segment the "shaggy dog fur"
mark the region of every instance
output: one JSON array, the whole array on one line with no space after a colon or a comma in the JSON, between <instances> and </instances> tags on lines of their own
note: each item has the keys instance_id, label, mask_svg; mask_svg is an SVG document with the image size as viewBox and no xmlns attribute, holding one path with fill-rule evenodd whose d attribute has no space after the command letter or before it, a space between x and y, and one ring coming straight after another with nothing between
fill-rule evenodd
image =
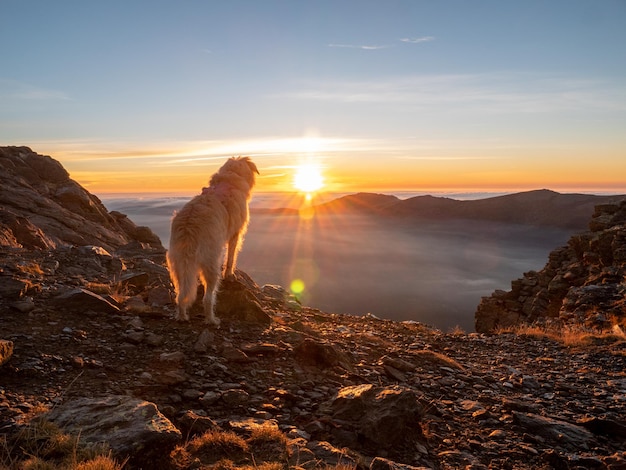
<instances>
[{"instance_id":1,"label":"shaggy dog fur","mask_svg":"<svg viewBox=\"0 0 626 470\"><path fill-rule=\"evenodd\" d=\"M254 163L247 157L238 157L229 159L210 180L209 186L185 205L172 219L170 244L167 259L170 275L176 291L176 301L178 306L177 321L189 321L188 311L197 297L198 276L203 283L205 292L203 302L206 323L219 324L219 319L215 316L214 309L216 292L222 269L225 245L227 255L225 268L223 274L225 278L234 276L238 251L240 250L249 219L249 211L248 204L255 181L255 173L259 173Z\"/></svg>"}]
</instances>

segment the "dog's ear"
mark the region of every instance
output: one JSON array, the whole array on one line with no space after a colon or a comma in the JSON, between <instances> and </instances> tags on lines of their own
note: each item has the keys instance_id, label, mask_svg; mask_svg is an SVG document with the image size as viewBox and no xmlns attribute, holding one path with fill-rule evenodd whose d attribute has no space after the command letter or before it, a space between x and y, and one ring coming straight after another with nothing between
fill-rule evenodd
<instances>
[{"instance_id":1,"label":"dog's ear","mask_svg":"<svg viewBox=\"0 0 626 470\"><path fill-rule=\"evenodd\" d=\"M258 174L260 174L254 162L253 162L248 158L250 157L245 157L246 164L249 166L250 170L257 173Z\"/></svg>"}]
</instances>

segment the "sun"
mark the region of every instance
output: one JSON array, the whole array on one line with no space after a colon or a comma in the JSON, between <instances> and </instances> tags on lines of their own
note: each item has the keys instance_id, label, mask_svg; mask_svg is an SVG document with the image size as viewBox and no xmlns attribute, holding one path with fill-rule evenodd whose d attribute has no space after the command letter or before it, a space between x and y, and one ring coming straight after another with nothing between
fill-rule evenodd
<instances>
[{"instance_id":1,"label":"sun","mask_svg":"<svg viewBox=\"0 0 626 470\"><path fill-rule=\"evenodd\" d=\"M311 164L302 164L297 167L294 179L294 186L297 190L307 194L310 194L320 190L324 185L324 180L320 169L318 166Z\"/></svg>"}]
</instances>

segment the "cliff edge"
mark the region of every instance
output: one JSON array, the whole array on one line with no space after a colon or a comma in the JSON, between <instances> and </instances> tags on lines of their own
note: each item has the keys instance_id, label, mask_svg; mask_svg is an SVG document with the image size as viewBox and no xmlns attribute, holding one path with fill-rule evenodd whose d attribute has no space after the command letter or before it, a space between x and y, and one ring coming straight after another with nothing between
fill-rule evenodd
<instances>
[{"instance_id":1,"label":"cliff edge","mask_svg":"<svg viewBox=\"0 0 626 470\"><path fill-rule=\"evenodd\" d=\"M588 231L571 237L566 246L555 249L550 253L548 262L542 270L524 273L523 277L512 282L510 291L497 291L490 296L482 299L475 314L475 327L477 332L490 333L498 329L516 325L550 321L557 321L563 325L581 325L591 328L602 329L623 321L626 317L626 199L618 203L597 205L590 223Z\"/></svg>"}]
</instances>

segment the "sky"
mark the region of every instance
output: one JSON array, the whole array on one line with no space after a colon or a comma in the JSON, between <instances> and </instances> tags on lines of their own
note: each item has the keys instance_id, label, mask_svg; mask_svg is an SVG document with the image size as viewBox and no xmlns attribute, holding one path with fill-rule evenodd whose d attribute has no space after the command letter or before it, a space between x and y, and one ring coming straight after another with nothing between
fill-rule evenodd
<instances>
[{"instance_id":1,"label":"sky","mask_svg":"<svg viewBox=\"0 0 626 470\"><path fill-rule=\"evenodd\" d=\"M305 164L320 168L327 191L511 191L546 188L567 192L626 192L626 2L622 0L433 1L429 0L209 1L116 0L96 1L0 0L0 145L25 145L59 160L76 180L93 193L130 192L196 193L228 156L250 155L260 169L257 191L290 191L297 168Z\"/></svg>"}]
</instances>

